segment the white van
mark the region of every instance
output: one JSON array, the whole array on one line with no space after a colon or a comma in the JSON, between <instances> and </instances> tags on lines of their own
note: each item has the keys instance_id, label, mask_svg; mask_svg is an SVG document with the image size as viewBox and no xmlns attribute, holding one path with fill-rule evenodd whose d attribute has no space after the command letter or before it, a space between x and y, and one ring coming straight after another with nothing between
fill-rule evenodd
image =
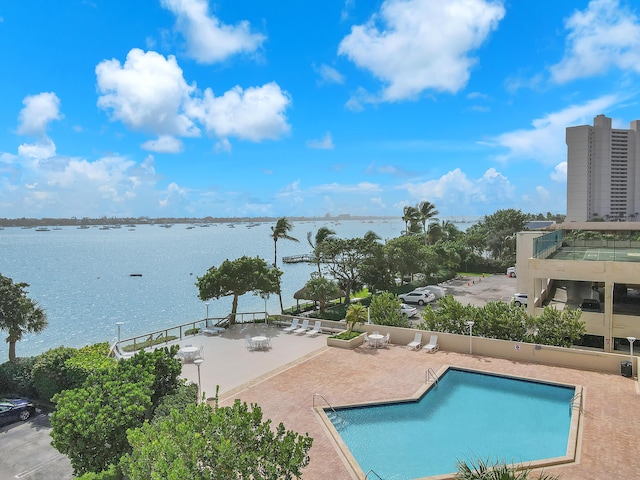
<instances>
[{"instance_id":1,"label":"white van","mask_svg":"<svg viewBox=\"0 0 640 480\"><path fill-rule=\"evenodd\" d=\"M506 272L507 276L511 278L515 278L517 276L516 273L516 267L514 266L510 266L512 267L508 267Z\"/></svg>"}]
</instances>

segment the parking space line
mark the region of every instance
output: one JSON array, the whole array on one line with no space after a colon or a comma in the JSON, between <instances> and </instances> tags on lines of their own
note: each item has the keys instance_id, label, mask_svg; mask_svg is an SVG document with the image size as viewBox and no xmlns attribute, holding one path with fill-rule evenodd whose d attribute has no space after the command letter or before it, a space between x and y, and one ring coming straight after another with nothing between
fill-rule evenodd
<instances>
[{"instance_id":1,"label":"parking space line","mask_svg":"<svg viewBox=\"0 0 640 480\"><path fill-rule=\"evenodd\" d=\"M26 471L21 472L14 476L18 479L23 478L41 469L45 466L49 464L59 460L65 458L65 454L59 454L59 455L37 465L30 469Z\"/></svg>"}]
</instances>

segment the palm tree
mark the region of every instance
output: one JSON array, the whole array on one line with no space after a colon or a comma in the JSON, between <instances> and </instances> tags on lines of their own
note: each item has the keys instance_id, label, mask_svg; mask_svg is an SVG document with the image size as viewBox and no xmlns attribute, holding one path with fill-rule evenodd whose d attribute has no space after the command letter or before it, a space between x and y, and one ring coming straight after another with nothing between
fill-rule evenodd
<instances>
[{"instance_id":1,"label":"palm tree","mask_svg":"<svg viewBox=\"0 0 640 480\"><path fill-rule=\"evenodd\" d=\"M492 464L488 461L478 460L476 464L467 465L465 461L458 461L457 466L458 470L454 478L457 480L558 480L560 477L556 475L547 474L543 472L539 474L536 478L530 477L531 471L527 468L523 468L512 465L508 465L503 462L497 462Z\"/></svg>"},{"instance_id":2,"label":"palm tree","mask_svg":"<svg viewBox=\"0 0 640 480\"><path fill-rule=\"evenodd\" d=\"M405 223L405 235L409 235L411 231L410 226L414 225L419 218L420 214L417 208L413 206L405 206L403 210L403 215L402 219Z\"/></svg>"},{"instance_id":3,"label":"palm tree","mask_svg":"<svg viewBox=\"0 0 640 480\"><path fill-rule=\"evenodd\" d=\"M427 243L428 238L427 234L427 230L426 223L438 219L434 218L440 213L436 209L435 205L427 201L423 201L418 204L417 209L419 213L420 221L422 222L423 230L425 234L425 243Z\"/></svg>"},{"instance_id":4,"label":"palm tree","mask_svg":"<svg viewBox=\"0 0 640 480\"><path fill-rule=\"evenodd\" d=\"M26 283L14 283L11 278L5 277L0 274L0 330L5 330L8 334L6 340L9 345L9 361L13 362L16 358L15 344L22 339L24 334L29 333L39 333L45 329L48 324L46 314L42 308L34 301L27 297L26 289L30 285Z\"/></svg>"},{"instance_id":5,"label":"palm tree","mask_svg":"<svg viewBox=\"0 0 640 480\"><path fill-rule=\"evenodd\" d=\"M293 226L289 220L285 216L277 220L276 225L271 227L272 234L271 236L274 242L274 267L278 266L277 265L277 243L279 239L284 239L297 242L299 240L289 235L290 230L292 230Z\"/></svg>"},{"instance_id":6,"label":"palm tree","mask_svg":"<svg viewBox=\"0 0 640 480\"><path fill-rule=\"evenodd\" d=\"M290 230L292 230L293 226L289 220L285 216L277 220L276 225L271 227L272 234L271 236L274 242L274 259L273 268L277 267L277 243L279 239L284 239L297 242L299 240L289 235ZM281 312L283 312L282 294L279 290L279 300L280 304Z\"/></svg>"},{"instance_id":7,"label":"palm tree","mask_svg":"<svg viewBox=\"0 0 640 480\"><path fill-rule=\"evenodd\" d=\"M312 241L312 232L307 232L307 239L310 246L312 247L315 258L317 265L319 275L322 277L322 273L320 267L321 260L319 254L319 247L323 242L331 239L337 233L326 226L322 226L316 233L315 238L315 242Z\"/></svg>"},{"instance_id":8,"label":"palm tree","mask_svg":"<svg viewBox=\"0 0 640 480\"><path fill-rule=\"evenodd\" d=\"M345 319L347 326L347 331L351 332L354 326L358 323L363 323L367 318L367 308L363 305L359 303L355 304L351 304L346 311L346 315Z\"/></svg>"}]
</instances>

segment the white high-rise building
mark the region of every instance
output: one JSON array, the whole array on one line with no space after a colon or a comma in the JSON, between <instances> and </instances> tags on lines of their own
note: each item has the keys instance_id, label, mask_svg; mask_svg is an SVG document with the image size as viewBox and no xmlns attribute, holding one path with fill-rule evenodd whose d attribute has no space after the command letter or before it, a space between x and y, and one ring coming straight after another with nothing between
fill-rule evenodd
<instances>
[{"instance_id":1,"label":"white high-rise building","mask_svg":"<svg viewBox=\"0 0 640 480\"><path fill-rule=\"evenodd\" d=\"M566 128L567 158L567 221L587 221L599 217L608 221L640 221L640 120L631 121L631 129L612 129L612 119L599 114L594 120L594 125L575 126Z\"/></svg>"}]
</instances>

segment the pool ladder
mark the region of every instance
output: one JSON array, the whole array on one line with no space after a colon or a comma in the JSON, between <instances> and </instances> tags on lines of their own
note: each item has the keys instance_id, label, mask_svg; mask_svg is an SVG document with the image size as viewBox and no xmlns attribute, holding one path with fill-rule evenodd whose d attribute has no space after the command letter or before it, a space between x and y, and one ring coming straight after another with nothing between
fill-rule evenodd
<instances>
[{"instance_id":1,"label":"pool ladder","mask_svg":"<svg viewBox=\"0 0 640 480\"><path fill-rule=\"evenodd\" d=\"M430 378L432 379L436 386L438 386L438 378L435 372L432 368L428 368L425 373L425 383L428 383Z\"/></svg>"},{"instance_id":2,"label":"pool ladder","mask_svg":"<svg viewBox=\"0 0 640 480\"><path fill-rule=\"evenodd\" d=\"M577 402L579 412L583 414L584 414L583 403L582 393L576 393L571 399L569 403L569 413L571 414Z\"/></svg>"},{"instance_id":3,"label":"pool ladder","mask_svg":"<svg viewBox=\"0 0 640 480\"><path fill-rule=\"evenodd\" d=\"M365 476L365 480L367 480L369 478L369 474L372 474L380 480L384 480L372 469L368 471Z\"/></svg>"}]
</instances>

